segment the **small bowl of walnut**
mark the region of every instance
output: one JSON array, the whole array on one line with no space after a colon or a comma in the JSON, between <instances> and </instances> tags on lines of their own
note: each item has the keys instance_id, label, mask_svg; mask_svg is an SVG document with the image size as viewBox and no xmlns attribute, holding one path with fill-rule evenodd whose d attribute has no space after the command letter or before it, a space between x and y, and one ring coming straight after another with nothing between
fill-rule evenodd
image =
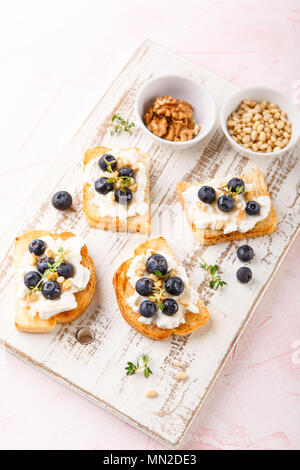
<instances>
[{"instance_id":1,"label":"small bowl of walnut","mask_svg":"<svg viewBox=\"0 0 300 470\"><path fill-rule=\"evenodd\" d=\"M300 117L298 109L287 96L275 90L269 88L256 86L240 90L231 95L223 105L221 112L221 125L225 135L233 147L240 153L247 156L279 156L290 150L297 141L300 133Z\"/></svg>"},{"instance_id":2,"label":"small bowl of walnut","mask_svg":"<svg viewBox=\"0 0 300 470\"><path fill-rule=\"evenodd\" d=\"M145 132L153 138L168 145L180 148L186 148L196 144L208 136L214 127L216 120L216 107L213 99L206 89L206 88L191 79L179 76L162 76L151 80L141 87L137 94L135 104L136 117L140 126Z\"/></svg>"}]
</instances>

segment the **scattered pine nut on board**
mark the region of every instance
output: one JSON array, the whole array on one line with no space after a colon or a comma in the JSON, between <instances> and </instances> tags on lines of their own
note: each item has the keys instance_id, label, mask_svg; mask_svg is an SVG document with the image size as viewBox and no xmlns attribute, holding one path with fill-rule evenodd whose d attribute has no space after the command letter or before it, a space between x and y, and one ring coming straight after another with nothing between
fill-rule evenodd
<instances>
[{"instance_id":1,"label":"scattered pine nut on board","mask_svg":"<svg viewBox=\"0 0 300 470\"><path fill-rule=\"evenodd\" d=\"M134 100L138 89L151 77L166 74L175 74L193 78L206 87L220 107L237 87L151 42L147 41L142 44L82 126L59 159L59 175L55 164L47 175L47 185L41 184L35 191L2 239L0 286L0 342L9 351L68 387L168 446L179 446L194 416L198 412L231 350L292 243L299 229L300 213L296 187L300 175L299 144L281 158L243 157L230 147L221 129L217 127L210 139L183 151L161 145L138 129L131 135L112 136L107 128L107 120L116 112L120 112L129 120L133 119ZM112 286L113 274L123 261L130 257L136 247L147 239L146 235L107 232L87 226L82 207L82 160L86 149L101 145L109 147L138 147L150 156L150 191L152 218L152 238L162 235L167 239L179 262L183 264L194 286L198 290L211 316L211 321L188 336L174 336L159 342L152 341L127 325L119 311ZM45 227L55 232L70 231L84 238L90 255L94 262L98 281L94 297L85 313L74 324L57 326L51 334L29 336L16 331L13 324L13 245L15 237L26 231ZM185 232L184 242L175 232L161 233L161 225L167 216L184 215L176 191L178 181L188 182L207 181L214 177L222 178L229 174L240 174L258 166L264 175L278 219L278 231L249 241L255 252L256 263L251 282L244 286L235 280L235 273L240 266L236 251L240 242L236 241L205 247L196 242L190 232ZM150 355L153 374L148 380L141 376L125 377L126 362L137 359L144 350ZM220 265L226 285L216 291L209 288L205 274L199 266L201 257L209 263ZM63 186L71 193L74 201L72 212L60 213L51 207L51 196ZM77 341L76 334L79 328L88 326L96 336L93 342L83 345ZM188 372L187 380L177 380L172 362L178 356ZM144 398L148 387L160 391L154 400Z\"/></svg>"}]
</instances>

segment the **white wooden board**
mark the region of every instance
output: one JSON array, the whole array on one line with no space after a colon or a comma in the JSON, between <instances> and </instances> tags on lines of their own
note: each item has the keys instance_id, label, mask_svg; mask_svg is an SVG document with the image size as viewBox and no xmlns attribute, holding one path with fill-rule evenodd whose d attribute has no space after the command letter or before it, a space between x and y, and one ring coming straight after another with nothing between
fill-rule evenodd
<instances>
[{"instance_id":1,"label":"white wooden board","mask_svg":"<svg viewBox=\"0 0 300 470\"><path fill-rule=\"evenodd\" d=\"M117 111L126 117L133 117L134 98L139 87L152 77L164 74L179 74L196 79L207 87L219 106L235 90L234 86L156 45L146 40L138 50L98 104L17 217L1 242L0 307L0 342L10 351L87 398L168 445L179 445L193 418L203 402L233 345L248 320L296 235L299 225L299 186L300 164L298 156L299 146L281 158L266 159L262 156L250 160L237 154L229 145L218 126L209 141L189 150L175 151L153 141L139 130L132 136L111 137L106 128L106 121ZM211 321L205 327L186 337L173 337L162 342L155 342L143 337L125 323L118 310L111 284L113 273L122 261L131 256L135 246L146 237L140 235L107 233L88 227L81 209L81 163L85 149L98 144L113 146L138 146L151 155L151 170L152 236L162 235L166 237L178 258L184 265L211 312ZM96 266L98 283L94 298L86 313L75 323L58 327L54 334L44 335L21 334L13 327L12 245L15 236L24 231L38 228L59 231L70 230L85 237ZM181 208L175 190L177 180L194 181L237 173L258 166L264 172L279 220L278 229L275 234L250 241L257 255L251 264L255 279L247 286L241 285L235 281L235 273L240 264L236 257L237 242L204 248L195 243L187 230L184 239L176 229L170 232L165 223L168 214L181 215ZM199 256L210 262L221 264L224 279L228 282L227 286L215 292L209 289L204 273L199 267ZM153 376L147 380L141 375L125 377L124 368L127 360L135 360L144 351L152 357ZM51 205L51 196L57 189L66 189L74 195L74 210L65 214L56 212ZM80 325L90 326L96 332L96 340L88 346L82 346L75 340L75 333ZM183 361L187 366L189 377L185 382L176 382L172 362L175 358ZM149 387L158 390L159 396L152 400L146 399L143 394Z\"/></svg>"}]
</instances>

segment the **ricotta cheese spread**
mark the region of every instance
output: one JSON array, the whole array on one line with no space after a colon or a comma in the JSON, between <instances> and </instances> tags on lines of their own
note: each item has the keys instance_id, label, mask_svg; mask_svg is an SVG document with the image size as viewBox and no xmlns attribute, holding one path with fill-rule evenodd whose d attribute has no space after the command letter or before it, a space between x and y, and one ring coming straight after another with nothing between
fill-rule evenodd
<instances>
[{"instance_id":1,"label":"ricotta cheese spread","mask_svg":"<svg viewBox=\"0 0 300 470\"><path fill-rule=\"evenodd\" d=\"M269 196L260 196L254 199L260 206L260 212L256 215L250 215L245 212L246 202L244 194L248 192L252 190L252 184L245 184L245 193L237 195L235 205L232 211L228 212L223 212L218 208L217 203L218 198L225 194L222 190L218 189L224 180L213 179L204 184L213 187L216 192L216 200L210 204L201 202L198 196L198 191L204 185L191 185L182 195L184 199L190 220L194 223L197 229L202 229L209 228L218 230L221 225L224 235L236 231L243 233L247 232L253 228L258 222L264 220L269 214L271 206L271 202Z\"/></svg>"},{"instance_id":2,"label":"ricotta cheese spread","mask_svg":"<svg viewBox=\"0 0 300 470\"><path fill-rule=\"evenodd\" d=\"M175 275L181 278L184 283L184 290L181 295L176 296L166 293L167 297L175 299L178 305L178 310L172 317L165 314L158 308L153 317L149 318L141 316L138 320L142 323L150 325L151 324L163 329L172 329L178 327L180 324L185 323L185 315L187 311L197 314L199 311L198 306L199 294L191 285L184 268L176 263L172 256L168 254L160 252L155 253L160 254L166 258L168 265L168 269L175 269ZM134 290L137 280L143 277L149 277L149 274L146 270L146 261L152 254L152 250L148 250L146 254L142 254L135 257L131 263L127 273L127 277ZM132 308L134 312L139 313L139 306L141 302L147 298L140 295L135 290L134 294L126 299L127 304ZM145 270L142 276L137 274L137 268L142 262L145 267ZM185 307L179 301L184 298Z\"/></svg>"},{"instance_id":3,"label":"ricotta cheese spread","mask_svg":"<svg viewBox=\"0 0 300 470\"><path fill-rule=\"evenodd\" d=\"M118 160L118 158L129 161L129 166L133 165L137 167L134 178L137 185L137 191L133 193L133 198L128 206L119 204L110 196L114 193L112 192L105 194L98 193L95 189L94 184L97 179L101 177L111 177L111 173L101 169L98 163L100 158L94 158L85 166L83 176L84 183L89 183L93 194L92 202L97 206L101 217L109 216L114 218L117 217L121 220L124 220L128 217L140 215L145 215L148 209L148 206L145 201L145 192L147 184L147 174L145 165L139 159L139 152L135 149L119 150L121 149L113 149L108 152Z\"/></svg>"},{"instance_id":4,"label":"ricotta cheese spread","mask_svg":"<svg viewBox=\"0 0 300 470\"><path fill-rule=\"evenodd\" d=\"M59 313L73 309L77 307L77 302L74 293L81 291L87 286L90 278L90 270L81 264L81 248L85 245L84 241L81 237L75 236L64 241L59 238L55 240L50 236L39 237L45 242L47 249L50 249L57 254L59 248L62 247L64 251L64 260L72 264L74 269L74 275L71 279L73 284L70 289L63 291L58 299L52 300L46 299L43 295L41 291L36 291L37 296L37 300L33 300L29 302L26 298L30 290L24 285L24 275L31 271L35 271L36 267L30 264L31 255L29 250L24 254L16 273L16 296L24 307L29 307L29 313L34 318L38 312L40 318L46 320Z\"/></svg>"}]
</instances>

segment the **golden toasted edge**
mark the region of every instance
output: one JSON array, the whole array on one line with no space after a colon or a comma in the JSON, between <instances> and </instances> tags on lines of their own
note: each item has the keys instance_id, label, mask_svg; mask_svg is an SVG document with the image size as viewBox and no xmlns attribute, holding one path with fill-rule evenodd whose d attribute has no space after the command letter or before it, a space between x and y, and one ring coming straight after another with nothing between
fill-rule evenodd
<instances>
[{"instance_id":1,"label":"golden toasted edge","mask_svg":"<svg viewBox=\"0 0 300 470\"><path fill-rule=\"evenodd\" d=\"M88 254L87 247L84 245L81 250L82 259L81 264L90 270L90 278L88 283L85 289L74 294L77 302L77 306L76 308L56 315L56 320L58 324L63 324L72 322L79 318L84 312L90 303L94 294L96 286L96 276L94 264L91 258Z\"/></svg>"},{"instance_id":2,"label":"golden toasted edge","mask_svg":"<svg viewBox=\"0 0 300 470\"><path fill-rule=\"evenodd\" d=\"M20 306L20 302L15 298L15 326L19 331L31 333L47 333L53 330L56 324L68 323L78 318L85 311L91 300L95 290L96 282L96 276L93 262L88 253L87 247L84 245L81 250L82 258L82 264L90 269L90 279L87 287L83 290L74 294L78 304L76 308L67 312L63 312L47 320L42 320L38 317L32 318L28 313L28 309ZM58 234L43 230L34 230L25 233L16 238L15 247L15 267L17 268L23 254L27 251L29 242L34 239L49 235L53 237L54 239L61 238L65 240L75 235L71 232L65 232Z\"/></svg>"},{"instance_id":3,"label":"golden toasted edge","mask_svg":"<svg viewBox=\"0 0 300 470\"><path fill-rule=\"evenodd\" d=\"M167 338L172 334L177 335L185 335L197 329L209 320L209 313L200 298L198 304L199 310L198 314L187 312L185 318L187 322L174 329L163 329L159 328L155 325L146 325L138 321L140 315L134 312L130 306L126 303L126 298L133 294L134 290L127 278L127 272L131 263L135 256L145 253L150 249L157 251L165 251L176 260L164 237L160 237L160 238L149 240L139 245L134 252L134 257L122 263L115 273L113 280L113 285L115 290L117 302L123 317L128 324L144 335L152 339L159 340Z\"/></svg>"},{"instance_id":4,"label":"golden toasted edge","mask_svg":"<svg viewBox=\"0 0 300 470\"><path fill-rule=\"evenodd\" d=\"M185 192L187 188L193 185L206 184L202 182L196 183L179 182L177 185L177 192L188 222L193 232L195 239L205 245L212 245L221 242L233 241L257 237L273 233L277 228L277 217L271 199L271 206L270 211L266 219L257 223L251 230L245 233L241 233L237 231L225 235L221 230L206 229L202 230L198 229L190 218L188 212L183 196L183 192ZM268 192L264 177L261 171L256 168L246 173L242 173L241 178L247 183L251 183L254 185L253 190L247 193L247 199L249 200L259 196L270 196Z\"/></svg>"},{"instance_id":5,"label":"golden toasted edge","mask_svg":"<svg viewBox=\"0 0 300 470\"><path fill-rule=\"evenodd\" d=\"M143 216L133 216L124 221L117 218L107 216L103 217L100 216L97 206L91 202L93 198L93 193L91 192L89 183L85 183L83 187L83 211L89 225L95 228L100 228L104 230L109 230L119 232L124 232L148 234L151 228L150 208L149 197L149 175L147 178L147 184L145 190L145 202L147 203L148 209L147 213ZM94 158L98 158L111 150L110 148L98 146L87 150L85 153L83 162L84 166ZM149 172L149 158L148 154L141 154L145 165ZM133 147L135 149L139 152L141 148Z\"/></svg>"}]
</instances>

